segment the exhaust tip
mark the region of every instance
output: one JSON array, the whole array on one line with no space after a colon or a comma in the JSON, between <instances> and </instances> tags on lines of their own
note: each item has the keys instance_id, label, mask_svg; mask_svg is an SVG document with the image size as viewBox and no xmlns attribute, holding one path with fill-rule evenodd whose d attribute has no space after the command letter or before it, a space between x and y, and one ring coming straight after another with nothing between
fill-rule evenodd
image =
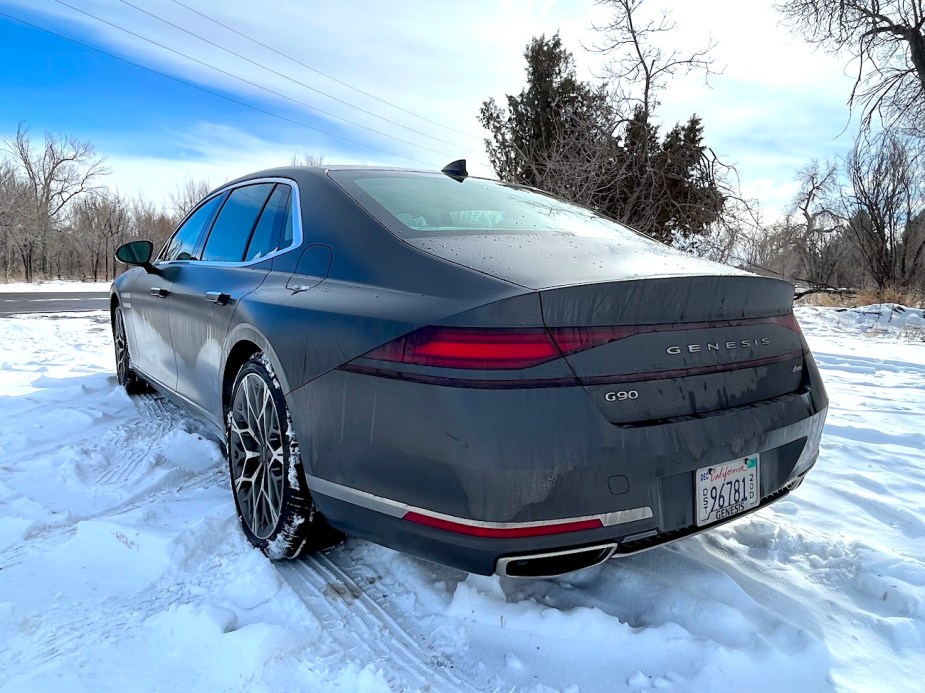
<instances>
[{"instance_id":1,"label":"exhaust tip","mask_svg":"<svg viewBox=\"0 0 925 693\"><path fill-rule=\"evenodd\" d=\"M520 556L505 557L498 560L496 572L501 575L518 578L545 578L554 577L598 565L611 558L618 546L614 543L576 549Z\"/></svg>"}]
</instances>

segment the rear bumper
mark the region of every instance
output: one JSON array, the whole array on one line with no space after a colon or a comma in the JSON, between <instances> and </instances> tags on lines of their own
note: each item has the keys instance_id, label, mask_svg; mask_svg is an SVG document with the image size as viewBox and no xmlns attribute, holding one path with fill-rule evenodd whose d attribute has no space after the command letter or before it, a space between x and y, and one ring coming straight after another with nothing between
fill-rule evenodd
<instances>
[{"instance_id":1,"label":"rear bumper","mask_svg":"<svg viewBox=\"0 0 925 693\"><path fill-rule=\"evenodd\" d=\"M761 508L796 486L815 461L826 411L820 382L809 383L816 388L713 415L639 427L619 427L608 422L581 387L498 391L444 387L334 371L288 395L310 488L321 511L337 529L416 555L484 575L496 572L499 559L615 543L616 555L636 552L710 528L694 526L694 470L757 452L761 454ZM505 527L598 517L610 518L606 526L541 536L509 537L471 536L402 519L410 512L422 512L468 523Z\"/></svg>"}]
</instances>

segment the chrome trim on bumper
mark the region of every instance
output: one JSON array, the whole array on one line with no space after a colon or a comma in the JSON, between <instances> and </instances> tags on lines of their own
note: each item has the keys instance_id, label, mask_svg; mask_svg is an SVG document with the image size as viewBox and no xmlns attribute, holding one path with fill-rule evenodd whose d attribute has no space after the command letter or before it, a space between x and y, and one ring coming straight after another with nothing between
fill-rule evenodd
<instances>
[{"instance_id":1,"label":"chrome trim on bumper","mask_svg":"<svg viewBox=\"0 0 925 693\"><path fill-rule=\"evenodd\" d=\"M415 513L446 521L464 525L494 529L513 529L539 527L598 519L604 527L608 527L653 518L653 510L648 506L594 515L526 522L497 522L483 521L449 515L422 508L379 496L313 476L307 476L307 482L311 491L397 518L402 518L409 513Z\"/></svg>"}]
</instances>

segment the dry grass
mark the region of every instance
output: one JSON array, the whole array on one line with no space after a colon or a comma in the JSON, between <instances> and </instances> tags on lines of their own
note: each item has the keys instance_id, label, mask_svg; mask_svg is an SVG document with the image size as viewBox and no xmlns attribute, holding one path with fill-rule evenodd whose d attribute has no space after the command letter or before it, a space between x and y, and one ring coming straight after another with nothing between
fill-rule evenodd
<instances>
[{"instance_id":1,"label":"dry grass","mask_svg":"<svg viewBox=\"0 0 925 693\"><path fill-rule=\"evenodd\" d=\"M838 294L828 293L817 293L815 294L810 294L798 300L799 305L806 305L826 307L848 307L858 305L855 295Z\"/></svg>"},{"instance_id":2,"label":"dry grass","mask_svg":"<svg viewBox=\"0 0 925 693\"><path fill-rule=\"evenodd\" d=\"M869 305L879 303L893 303L903 305L909 307L921 307L923 300L923 295L919 292L911 289L903 290L887 288L882 291L874 289L864 289L858 292L855 298L855 305Z\"/></svg>"},{"instance_id":3,"label":"dry grass","mask_svg":"<svg viewBox=\"0 0 925 693\"><path fill-rule=\"evenodd\" d=\"M850 294L818 293L808 295L798 301L798 305L808 305L826 307L855 307L883 303L893 303L916 308L925 306L925 295L918 291L912 290L906 290L886 289L882 292L876 289L860 289L856 293Z\"/></svg>"}]
</instances>

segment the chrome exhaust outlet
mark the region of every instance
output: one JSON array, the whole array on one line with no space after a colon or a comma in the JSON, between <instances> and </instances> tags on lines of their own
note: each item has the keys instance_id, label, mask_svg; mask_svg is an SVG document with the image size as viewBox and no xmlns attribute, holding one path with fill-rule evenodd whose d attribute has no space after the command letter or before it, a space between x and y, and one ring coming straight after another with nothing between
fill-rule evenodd
<instances>
[{"instance_id":1,"label":"chrome exhaust outlet","mask_svg":"<svg viewBox=\"0 0 925 693\"><path fill-rule=\"evenodd\" d=\"M616 542L560 551L499 558L496 565L496 574L510 577L535 579L556 577L568 573L601 564L612 557L617 548Z\"/></svg>"}]
</instances>

